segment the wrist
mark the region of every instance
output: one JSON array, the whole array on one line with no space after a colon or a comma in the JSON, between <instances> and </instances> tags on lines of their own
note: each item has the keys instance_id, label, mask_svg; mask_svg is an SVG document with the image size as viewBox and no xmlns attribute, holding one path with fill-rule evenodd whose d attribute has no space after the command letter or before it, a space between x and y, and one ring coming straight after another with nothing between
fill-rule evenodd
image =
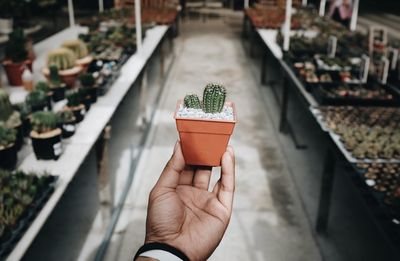
<instances>
[{"instance_id":1,"label":"wrist","mask_svg":"<svg viewBox=\"0 0 400 261\"><path fill-rule=\"evenodd\" d=\"M177 248L168 244L164 243L156 242L152 242L150 243L146 243L141 247L140 247L135 256L134 260L145 260L147 259L138 259L139 257L144 258L142 257L152 258L147 260L172 261L188 261L190 260L187 255Z\"/></svg>"}]
</instances>

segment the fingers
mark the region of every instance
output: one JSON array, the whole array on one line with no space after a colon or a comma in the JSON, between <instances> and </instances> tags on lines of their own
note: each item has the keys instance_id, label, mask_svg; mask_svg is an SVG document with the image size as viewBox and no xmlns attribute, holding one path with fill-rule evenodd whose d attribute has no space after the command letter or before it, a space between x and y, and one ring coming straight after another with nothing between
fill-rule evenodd
<instances>
[{"instance_id":1,"label":"fingers","mask_svg":"<svg viewBox=\"0 0 400 261\"><path fill-rule=\"evenodd\" d=\"M193 167L189 166L186 166L184 170L180 175L179 181L179 185L189 185L191 186L193 182L194 172L194 171Z\"/></svg>"},{"instance_id":2,"label":"fingers","mask_svg":"<svg viewBox=\"0 0 400 261\"><path fill-rule=\"evenodd\" d=\"M211 167L207 167L201 166L202 167L198 167L195 173L193 181L193 186L200 189L204 190L208 190L209 185L211 177L212 168Z\"/></svg>"},{"instance_id":3,"label":"fingers","mask_svg":"<svg viewBox=\"0 0 400 261\"><path fill-rule=\"evenodd\" d=\"M235 186L235 158L233 149L230 147L228 147L222 158L222 165L221 176L220 181L216 184L217 188L215 188L218 192L217 196L219 200L228 210L232 209L233 198Z\"/></svg>"},{"instance_id":4,"label":"fingers","mask_svg":"<svg viewBox=\"0 0 400 261\"><path fill-rule=\"evenodd\" d=\"M179 140L175 145L174 149L174 153L161 174L159 179L156 185L158 187L170 188L174 189L178 186L181 172L184 170L185 166L185 161L182 152Z\"/></svg>"}]
</instances>

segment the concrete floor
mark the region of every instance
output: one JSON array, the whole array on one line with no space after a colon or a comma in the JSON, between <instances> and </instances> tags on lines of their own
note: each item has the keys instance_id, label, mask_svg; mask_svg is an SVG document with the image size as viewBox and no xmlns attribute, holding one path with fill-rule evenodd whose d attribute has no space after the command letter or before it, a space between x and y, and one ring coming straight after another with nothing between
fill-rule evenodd
<instances>
[{"instance_id":1,"label":"concrete floor","mask_svg":"<svg viewBox=\"0 0 400 261\"><path fill-rule=\"evenodd\" d=\"M133 184L107 255L106 260L129 260L137 249L143 243L148 195L170 155L173 146L178 137L173 116L176 100L191 92L200 93L207 82L221 82L228 88L228 99L236 102L239 120L230 143L235 149L237 157L237 186L232 219L224 239L210 260L321 260L320 254L289 173L270 118L265 109L258 85L251 71L251 66L243 49L240 36L241 18L236 16L208 20L204 22L196 20L183 22L180 36L176 41L177 58L169 76L153 121L151 132L137 170ZM214 182L218 177L219 169L215 169Z\"/></svg>"}]
</instances>

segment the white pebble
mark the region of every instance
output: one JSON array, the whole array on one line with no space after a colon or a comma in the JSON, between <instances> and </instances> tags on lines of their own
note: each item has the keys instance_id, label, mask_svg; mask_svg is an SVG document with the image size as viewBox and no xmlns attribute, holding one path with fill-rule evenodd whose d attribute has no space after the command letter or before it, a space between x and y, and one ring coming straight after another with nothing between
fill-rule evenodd
<instances>
[{"instance_id":1,"label":"white pebble","mask_svg":"<svg viewBox=\"0 0 400 261\"><path fill-rule=\"evenodd\" d=\"M206 113L201 109L199 109L187 108L182 105L181 104L177 113L177 117L182 118L191 118L210 119L221 120L232 121L234 120L233 109L232 107L228 106L224 106L222 111L219 113L211 114L213 113Z\"/></svg>"}]
</instances>

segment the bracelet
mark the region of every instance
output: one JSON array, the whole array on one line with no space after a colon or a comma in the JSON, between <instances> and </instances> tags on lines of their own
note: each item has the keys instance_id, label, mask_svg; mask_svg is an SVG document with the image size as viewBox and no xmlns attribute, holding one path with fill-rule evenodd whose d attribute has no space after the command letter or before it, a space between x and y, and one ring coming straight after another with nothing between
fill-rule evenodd
<instances>
[{"instance_id":1,"label":"bracelet","mask_svg":"<svg viewBox=\"0 0 400 261\"><path fill-rule=\"evenodd\" d=\"M190 261L190 260L183 252L176 248L164 243L160 243L154 242L153 243L149 243L145 244L141 247L139 249L135 255L134 259L135 261L137 257L142 256L150 257L155 258L161 261L179 260L186 261ZM174 260L173 257L177 257ZM159 258L164 258L165 259L161 259Z\"/></svg>"}]
</instances>

